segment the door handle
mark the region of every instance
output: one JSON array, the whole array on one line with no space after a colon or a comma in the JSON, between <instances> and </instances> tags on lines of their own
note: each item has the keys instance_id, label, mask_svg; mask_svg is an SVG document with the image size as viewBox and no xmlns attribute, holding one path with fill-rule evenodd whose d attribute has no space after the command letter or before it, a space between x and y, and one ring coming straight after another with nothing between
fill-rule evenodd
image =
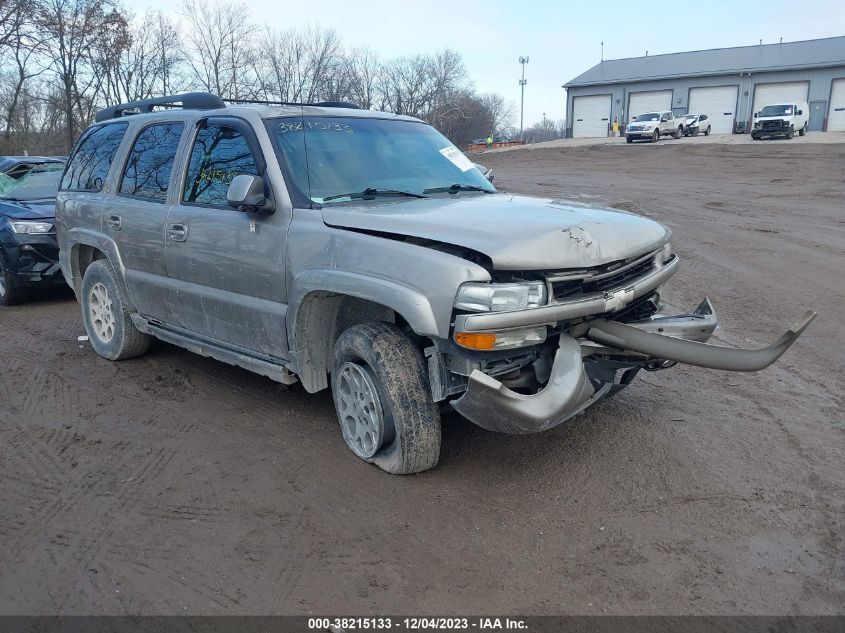
<instances>
[{"instance_id":1,"label":"door handle","mask_svg":"<svg viewBox=\"0 0 845 633\"><path fill-rule=\"evenodd\" d=\"M171 224L168 228L168 236L171 241L182 242L186 241L187 235L187 226L183 224Z\"/></svg>"},{"instance_id":2,"label":"door handle","mask_svg":"<svg viewBox=\"0 0 845 633\"><path fill-rule=\"evenodd\" d=\"M118 215L110 215L107 219L106 223L112 230L119 231L121 228L121 217Z\"/></svg>"}]
</instances>

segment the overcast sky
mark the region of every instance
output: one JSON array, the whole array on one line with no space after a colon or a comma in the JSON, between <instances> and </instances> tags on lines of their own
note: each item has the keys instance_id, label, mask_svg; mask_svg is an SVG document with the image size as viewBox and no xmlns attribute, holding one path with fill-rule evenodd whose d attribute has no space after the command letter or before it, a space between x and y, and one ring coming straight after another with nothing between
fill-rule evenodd
<instances>
[{"instance_id":1,"label":"overcast sky","mask_svg":"<svg viewBox=\"0 0 845 633\"><path fill-rule=\"evenodd\" d=\"M525 127L547 116L556 120L565 117L565 92L560 86L599 62L603 40L605 59L631 57L692 50L769 43L845 35L845 2L839 0L704 0L673 2L653 0L585 2L542 0L426 0L422 2L395 0L315 0L294 2L282 0L246 0L256 22L281 28L302 27L312 23L337 30L346 45L371 47L385 58L412 53L428 53L441 48L453 48L462 54L468 73L480 92L499 92L516 106L518 126L520 55L531 57L526 67ZM139 13L150 7L172 12L177 0L123 0L128 7Z\"/></svg>"}]
</instances>

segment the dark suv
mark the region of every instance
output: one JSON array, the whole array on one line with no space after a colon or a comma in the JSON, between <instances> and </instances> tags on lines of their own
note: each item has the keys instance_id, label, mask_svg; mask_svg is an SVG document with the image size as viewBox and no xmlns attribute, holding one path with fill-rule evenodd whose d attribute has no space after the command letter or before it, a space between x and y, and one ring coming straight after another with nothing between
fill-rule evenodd
<instances>
[{"instance_id":1,"label":"dark suv","mask_svg":"<svg viewBox=\"0 0 845 633\"><path fill-rule=\"evenodd\" d=\"M736 350L705 344L718 324L713 308L706 299L691 314L662 316L659 290L680 266L665 226L638 215L565 201L500 194L456 147L429 125L414 118L329 104L295 105L227 105L212 95L194 94L123 104L103 111L79 141L64 173L57 208L62 270L82 304L82 316L94 351L116 361L145 353L153 336L289 384L298 380L309 393L331 387L343 439L355 455L392 473L413 473L433 467L440 457L440 408L449 405L476 424L501 433L531 433L551 428L628 386L641 369L657 371L679 363L750 372L772 363L792 344L815 315L810 312L775 344L762 350Z\"/></svg>"},{"instance_id":2,"label":"dark suv","mask_svg":"<svg viewBox=\"0 0 845 633\"><path fill-rule=\"evenodd\" d=\"M65 285L58 262L58 248L54 224L56 194L64 165L63 160L28 158L25 162L18 161L0 160L0 164L11 167L7 173L0 173L0 305L10 306L25 301L31 288L60 284Z\"/></svg>"}]
</instances>

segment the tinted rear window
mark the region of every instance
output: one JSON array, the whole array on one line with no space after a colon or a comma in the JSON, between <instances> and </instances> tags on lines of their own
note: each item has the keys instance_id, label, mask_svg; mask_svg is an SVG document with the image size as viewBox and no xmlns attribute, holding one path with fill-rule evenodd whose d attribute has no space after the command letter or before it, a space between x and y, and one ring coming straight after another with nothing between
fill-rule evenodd
<instances>
[{"instance_id":1,"label":"tinted rear window","mask_svg":"<svg viewBox=\"0 0 845 633\"><path fill-rule=\"evenodd\" d=\"M117 149L127 129L127 123L105 125L92 128L84 133L71 157L61 182L61 189L65 190L90 191L100 191L102 187Z\"/></svg>"},{"instance_id":2,"label":"tinted rear window","mask_svg":"<svg viewBox=\"0 0 845 633\"><path fill-rule=\"evenodd\" d=\"M136 139L125 168L119 192L163 202L166 198L168 186L178 146L184 127L181 121L152 125L142 130Z\"/></svg>"}]
</instances>

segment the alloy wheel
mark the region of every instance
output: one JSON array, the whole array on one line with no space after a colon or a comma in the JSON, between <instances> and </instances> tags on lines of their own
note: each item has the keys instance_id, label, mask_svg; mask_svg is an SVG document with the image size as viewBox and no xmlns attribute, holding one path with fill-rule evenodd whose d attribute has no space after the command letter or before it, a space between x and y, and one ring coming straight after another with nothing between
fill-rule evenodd
<instances>
[{"instance_id":1,"label":"alloy wheel","mask_svg":"<svg viewBox=\"0 0 845 633\"><path fill-rule=\"evenodd\" d=\"M336 406L345 441L357 455L363 458L370 458L381 448L385 441L385 423L382 404L371 372L368 367L351 362L346 362L339 369L337 379L338 383L335 395Z\"/></svg>"},{"instance_id":2,"label":"alloy wheel","mask_svg":"<svg viewBox=\"0 0 845 633\"><path fill-rule=\"evenodd\" d=\"M108 290L104 284L98 282L91 287L88 299L88 305L90 321L95 334L102 342L107 343L111 341L114 336L115 329L114 306Z\"/></svg>"}]
</instances>

